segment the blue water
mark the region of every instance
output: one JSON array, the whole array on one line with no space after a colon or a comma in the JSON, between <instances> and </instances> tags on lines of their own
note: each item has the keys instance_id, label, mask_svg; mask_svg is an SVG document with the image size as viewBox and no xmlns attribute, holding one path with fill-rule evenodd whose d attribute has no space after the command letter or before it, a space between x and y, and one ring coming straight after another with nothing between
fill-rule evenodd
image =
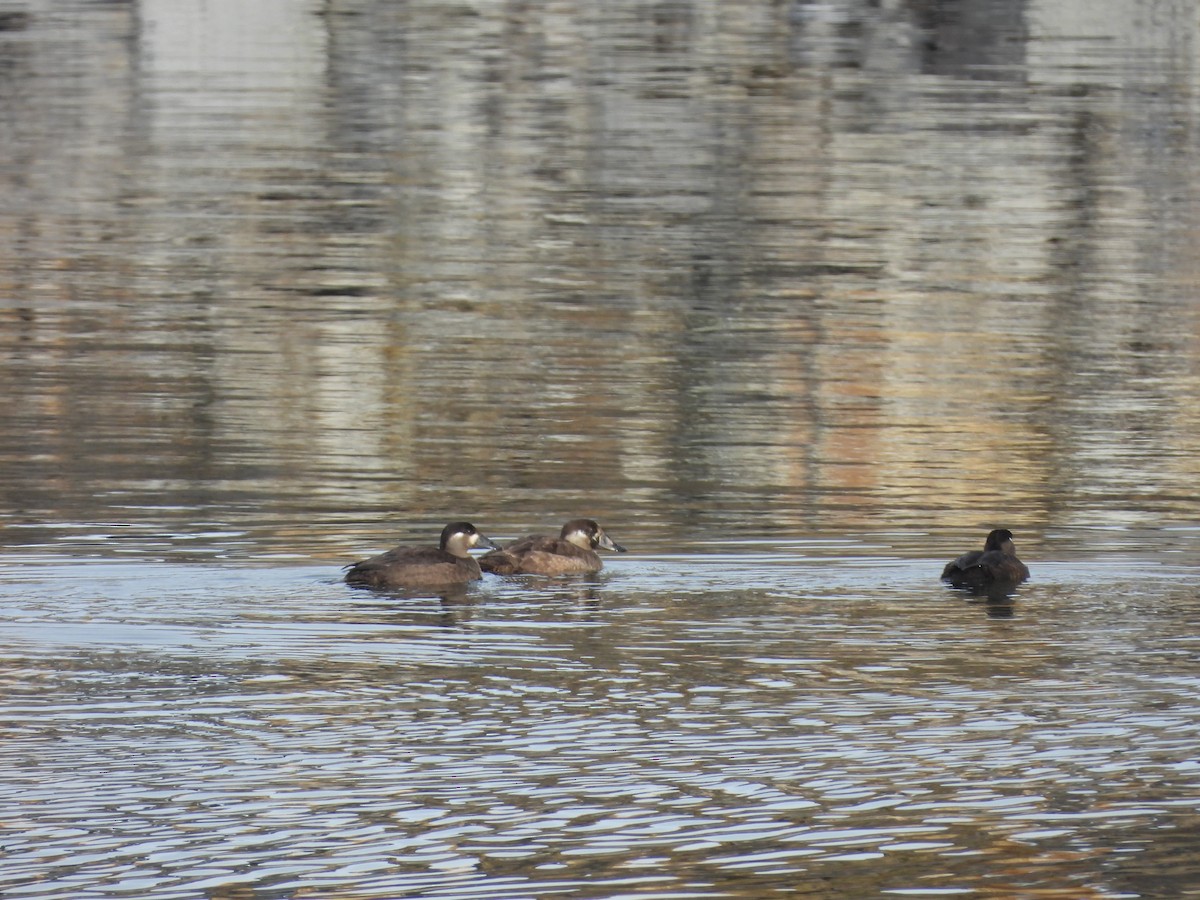
<instances>
[{"instance_id":1,"label":"blue water","mask_svg":"<svg viewBox=\"0 0 1200 900\"><path fill-rule=\"evenodd\" d=\"M819 893L833 878L837 895L1059 892L1096 896L1165 896L1194 887L1197 691L1194 570L1155 564L1113 566L1045 563L1007 604L971 598L938 585L932 559L810 560L766 553L619 558L594 580L487 579L458 598L382 596L345 587L325 565L236 567L129 562L8 566L0 574L6 667L3 819L9 827L2 887L17 896L207 896L242 888L261 898L318 892L356 896L759 896L772 891Z\"/></svg>"}]
</instances>

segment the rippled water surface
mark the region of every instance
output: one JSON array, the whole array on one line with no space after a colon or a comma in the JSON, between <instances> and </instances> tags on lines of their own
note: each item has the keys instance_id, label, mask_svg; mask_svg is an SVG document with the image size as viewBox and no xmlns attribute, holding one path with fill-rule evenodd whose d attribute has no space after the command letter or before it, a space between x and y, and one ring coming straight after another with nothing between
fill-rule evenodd
<instances>
[{"instance_id":1,"label":"rippled water surface","mask_svg":"<svg viewBox=\"0 0 1200 900\"><path fill-rule=\"evenodd\" d=\"M2 883L17 896L138 896L757 897L782 891L804 895L1176 896L1195 888L1200 683L1194 572L1158 567L1103 574L1103 590L1079 590L1091 568L1051 565L1010 604L973 602L929 582L929 560L816 561L794 551L770 555L621 560L593 583L527 584L490 579L461 598L387 598L346 589L323 568L245 569L144 564L38 565L3 570L3 636L6 652L2 819L9 826Z\"/></svg>"},{"instance_id":2,"label":"rippled water surface","mask_svg":"<svg viewBox=\"0 0 1200 900\"><path fill-rule=\"evenodd\" d=\"M391 3L380 0L1 1L0 38L0 894L7 898L455 898L1063 897L1180 897L1200 894L1200 255L1200 77L1195 9L1154 0L902 2ZM446 522L466 517L497 541L548 529L590 515L628 548L591 580L487 579L447 596L369 594L340 583L342 565L396 543L431 543ZM973 598L936 582L943 563L1008 526L1034 577L1011 594Z\"/></svg>"}]
</instances>

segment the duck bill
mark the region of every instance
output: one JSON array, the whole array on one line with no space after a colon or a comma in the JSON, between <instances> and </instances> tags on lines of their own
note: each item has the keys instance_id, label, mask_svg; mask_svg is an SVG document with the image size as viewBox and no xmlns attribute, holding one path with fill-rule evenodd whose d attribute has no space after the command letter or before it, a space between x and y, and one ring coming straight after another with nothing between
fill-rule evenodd
<instances>
[{"instance_id":1,"label":"duck bill","mask_svg":"<svg viewBox=\"0 0 1200 900\"><path fill-rule=\"evenodd\" d=\"M483 534L478 532L472 549L498 550L502 548Z\"/></svg>"},{"instance_id":2,"label":"duck bill","mask_svg":"<svg viewBox=\"0 0 1200 900\"><path fill-rule=\"evenodd\" d=\"M597 537L598 546L610 551L617 552L627 552L625 547L613 541L608 537L606 533L601 532Z\"/></svg>"}]
</instances>

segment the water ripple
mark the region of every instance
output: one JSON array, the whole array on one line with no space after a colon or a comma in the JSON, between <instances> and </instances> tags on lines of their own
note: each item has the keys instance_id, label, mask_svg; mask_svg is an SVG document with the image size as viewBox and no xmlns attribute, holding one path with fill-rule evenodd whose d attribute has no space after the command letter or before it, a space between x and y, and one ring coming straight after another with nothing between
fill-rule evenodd
<instances>
[{"instance_id":1,"label":"water ripple","mask_svg":"<svg viewBox=\"0 0 1200 900\"><path fill-rule=\"evenodd\" d=\"M444 622L437 601L369 599L305 570L241 572L166 569L160 584L188 580L194 602L168 603L142 579L97 581L79 603L9 617L0 629L7 646L0 769L7 786L0 815L10 825L0 889L15 896L193 896L245 887L267 897L312 890L367 897L409 892L450 897L588 896L597 871L606 897L630 890L646 896L747 896L837 867L852 884L904 890L911 859L969 884L984 884L998 865L1050 890L1085 876L1099 896L1119 894L1118 881L1094 879L1101 847L1137 848L1154 832L1161 855L1196 814L1197 681L1186 657L1139 654L1156 626L1132 611L1189 618L1195 605L1114 607L1130 624L1118 641L1103 622L1077 619L1072 595L1050 584L1025 600L1019 617L993 621L931 584L922 603L895 617L891 591L834 603L760 589L709 588L687 601L649 587L637 572L598 586L583 609L553 591L517 598L506 585L488 586ZM1154 589L1139 578L1107 585L1110 597ZM26 605L30 572L0 602ZM73 619L82 607L101 622L92 628Z\"/></svg>"}]
</instances>

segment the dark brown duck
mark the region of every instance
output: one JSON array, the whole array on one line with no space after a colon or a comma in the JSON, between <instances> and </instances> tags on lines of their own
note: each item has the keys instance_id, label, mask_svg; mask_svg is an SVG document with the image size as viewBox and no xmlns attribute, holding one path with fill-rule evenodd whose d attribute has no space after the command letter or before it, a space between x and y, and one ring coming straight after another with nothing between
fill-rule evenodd
<instances>
[{"instance_id":1,"label":"dark brown duck","mask_svg":"<svg viewBox=\"0 0 1200 900\"><path fill-rule=\"evenodd\" d=\"M479 564L469 554L469 550L475 547L496 549L496 545L468 522L453 522L443 529L438 547L398 547L349 566L344 580L349 584L374 588L388 588L422 586L432 587L459 584L480 579L482 575Z\"/></svg>"},{"instance_id":2,"label":"dark brown duck","mask_svg":"<svg viewBox=\"0 0 1200 900\"><path fill-rule=\"evenodd\" d=\"M549 576L592 573L600 570L604 564L596 549L601 548L617 552L625 552L626 548L612 541L595 521L588 519L574 519L563 526L558 537L532 535L513 542L480 558L479 563L483 570L501 575L533 574Z\"/></svg>"},{"instance_id":3,"label":"dark brown duck","mask_svg":"<svg viewBox=\"0 0 1200 900\"><path fill-rule=\"evenodd\" d=\"M966 553L946 565L940 578L956 587L980 588L999 583L1017 584L1029 578L1029 569L1017 558L1012 532L1006 529L995 529L989 533L983 549Z\"/></svg>"}]
</instances>

